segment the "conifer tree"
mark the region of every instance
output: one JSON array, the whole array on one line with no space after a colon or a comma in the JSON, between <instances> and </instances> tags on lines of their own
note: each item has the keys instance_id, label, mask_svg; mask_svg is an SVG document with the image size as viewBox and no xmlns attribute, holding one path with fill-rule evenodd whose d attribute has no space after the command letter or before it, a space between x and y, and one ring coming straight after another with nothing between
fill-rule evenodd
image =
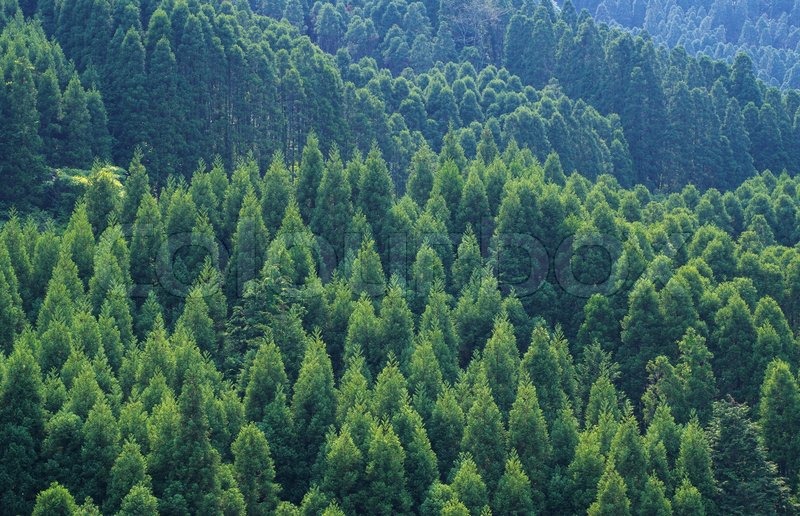
<instances>
[{"instance_id":1,"label":"conifer tree","mask_svg":"<svg viewBox=\"0 0 800 516\"><path fill-rule=\"evenodd\" d=\"M253 190L249 190L244 198L236 225L236 231L233 237L233 247L227 266L225 280L226 294L229 302L239 299L244 292L246 283L256 278L264 263L269 235L261 216L261 209Z\"/></svg>"},{"instance_id":2,"label":"conifer tree","mask_svg":"<svg viewBox=\"0 0 800 516\"><path fill-rule=\"evenodd\" d=\"M798 436L800 432L800 389L787 363L779 360L769 363L761 389L759 409L760 419L760 429L762 433L768 457L777 465L779 474L785 478L790 479L795 478L798 472L800 455L800 440Z\"/></svg>"},{"instance_id":3,"label":"conifer tree","mask_svg":"<svg viewBox=\"0 0 800 516\"><path fill-rule=\"evenodd\" d=\"M531 491L531 484L516 454L512 452L512 454L506 462L505 471L499 482L494 498L493 508L498 514L521 515L534 513L534 503Z\"/></svg>"},{"instance_id":4,"label":"conifer tree","mask_svg":"<svg viewBox=\"0 0 800 516\"><path fill-rule=\"evenodd\" d=\"M411 498L408 492L404 469L406 455L397 436L390 425L382 423L373 425L369 442L365 480L367 507L376 514L390 514L403 513L409 510L411 505Z\"/></svg>"},{"instance_id":5,"label":"conifer tree","mask_svg":"<svg viewBox=\"0 0 800 516\"><path fill-rule=\"evenodd\" d=\"M754 513L767 513L777 511L788 504L786 487L778 476L775 464L769 461L764 448L759 439L757 426L748 418L748 407L729 400L715 403L713 419L708 430L714 474L719 490L715 499L718 510L725 513L741 512Z\"/></svg>"},{"instance_id":6,"label":"conifer tree","mask_svg":"<svg viewBox=\"0 0 800 516\"><path fill-rule=\"evenodd\" d=\"M315 209L318 192L324 173L324 159L319 147L319 141L314 133L309 133L303 151L296 183L296 196L301 215L306 224L310 223Z\"/></svg>"},{"instance_id":7,"label":"conifer tree","mask_svg":"<svg viewBox=\"0 0 800 516\"><path fill-rule=\"evenodd\" d=\"M110 470L106 501L103 506L103 510L110 513L117 511L120 507L124 498L137 486L143 486L149 489L151 482L147 469L146 459L142 454L138 443L134 441L126 441L123 445L120 453Z\"/></svg>"},{"instance_id":8,"label":"conifer tree","mask_svg":"<svg viewBox=\"0 0 800 516\"><path fill-rule=\"evenodd\" d=\"M349 225L353 215L353 208L350 185L347 178L338 152L335 148L330 155L321 178L315 202L315 209L311 221L311 226L317 236L321 237L325 245L329 246L334 253L333 257L338 261L344 258L344 232Z\"/></svg>"},{"instance_id":9,"label":"conifer tree","mask_svg":"<svg viewBox=\"0 0 800 516\"><path fill-rule=\"evenodd\" d=\"M299 466L307 469L312 467L323 444L328 426L335 421L335 399L332 366L324 344L318 336L308 342L297 380L294 385L291 404L292 415L295 427L298 431L295 444L295 456ZM296 487L304 490L303 482Z\"/></svg>"},{"instance_id":10,"label":"conifer tree","mask_svg":"<svg viewBox=\"0 0 800 516\"><path fill-rule=\"evenodd\" d=\"M597 486L597 499L589 508L588 513L590 516L613 515L617 516L631 514L631 505L627 495L627 487L623 479L615 470L613 461L610 460L607 464L604 472Z\"/></svg>"},{"instance_id":11,"label":"conifer tree","mask_svg":"<svg viewBox=\"0 0 800 516\"><path fill-rule=\"evenodd\" d=\"M91 137L90 127L91 119L88 107L86 94L77 75L73 75L68 84L62 100L63 104L64 124L63 130L64 136L64 163L68 166L79 168L87 168L90 164L92 158Z\"/></svg>"},{"instance_id":12,"label":"conifer tree","mask_svg":"<svg viewBox=\"0 0 800 516\"><path fill-rule=\"evenodd\" d=\"M523 375L519 382L515 399L508 417L509 437L509 446L517 453L517 459L521 464L527 476L533 484L533 502L537 508L542 509L543 495L541 486L545 484L553 451L548 434L548 427L538 403L536 390L527 375Z\"/></svg>"},{"instance_id":13,"label":"conifer tree","mask_svg":"<svg viewBox=\"0 0 800 516\"><path fill-rule=\"evenodd\" d=\"M447 476L454 465L460 448L465 426L465 416L452 389L446 387L437 399L432 412L430 421L426 425L433 449L437 457L441 474Z\"/></svg>"},{"instance_id":14,"label":"conifer tree","mask_svg":"<svg viewBox=\"0 0 800 516\"><path fill-rule=\"evenodd\" d=\"M280 486L274 483L275 470L267 439L254 423L252 423L243 427L232 445L232 450L234 457L234 466L236 482L242 492L249 514L269 514L277 505Z\"/></svg>"},{"instance_id":15,"label":"conifer tree","mask_svg":"<svg viewBox=\"0 0 800 516\"><path fill-rule=\"evenodd\" d=\"M502 469L506 459L507 437L501 413L494 401L490 388L486 385L478 385L476 389L474 401L466 416L466 422L461 446L463 450L471 454L489 489L493 490L502 475Z\"/></svg>"},{"instance_id":16,"label":"conifer tree","mask_svg":"<svg viewBox=\"0 0 800 516\"><path fill-rule=\"evenodd\" d=\"M2 382L0 386L0 434L7 436L0 446L0 488L2 506L19 513L29 512L40 481L36 475L36 463L44 428L44 415L42 405L43 388L40 370L30 350L23 345L17 345L9 358L4 361Z\"/></svg>"},{"instance_id":17,"label":"conifer tree","mask_svg":"<svg viewBox=\"0 0 800 516\"><path fill-rule=\"evenodd\" d=\"M78 507L71 493L64 487L57 482L53 482L50 487L36 495L36 502L32 514L37 516L56 515L70 515L78 513Z\"/></svg>"},{"instance_id":18,"label":"conifer tree","mask_svg":"<svg viewBox=\"0 0 800 516\"><path fill-rule=\"evenodd\" d=\"M365 469L364 456L354 442L349 430L345 427L326 447L325 468L321 485L322 490L329 496L338 501L344 511L354 511L362 507L366 508L366 501L363 491Z\"/></svg>"},{"instance_id":19,"label":"conifer tree","mask_svg":"<svg viewBox=\"0 0 800 516\"><path fill-rule=\"evenodd\" d=\"M495 321L493 333L487 342L482 355L483 365L490 389L501 411L505 414L510 410L516 394L515 388L518 383L518 375L520 360L513 327L509 321L501 314Z\"/></svg>"},{"instance_id":20,"label":"conifer tree","mask_svg":"<svg viewBox=\"0 0 800 516\"><path fill-rule=\"evenodd\" d=\"M487 487L482 478L475 463L468 454L464 454L460 459L456 469L454 469L453 477L451 485L456 495L456 500L461 501L468 510L470 514L481 514L488 504L489 500Z\"/></svg>"}]
</instances>

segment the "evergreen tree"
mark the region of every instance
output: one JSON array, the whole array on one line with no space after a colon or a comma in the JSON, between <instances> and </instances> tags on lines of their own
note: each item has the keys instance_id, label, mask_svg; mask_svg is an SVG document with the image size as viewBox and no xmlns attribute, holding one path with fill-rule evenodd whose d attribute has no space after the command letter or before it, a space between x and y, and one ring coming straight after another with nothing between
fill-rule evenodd
<instances>
[{"instance_id":1,"label":"evergreen tree","mask_svg":"<svg viewBox=\"0 0 800 516\"><path fill-rule=\"evenodd\" d=\"M506 462L505 471L499 482L494 499L493 508L498 514L521 515L534 513L534 505L530 482L518 458L513 453Z\"/></svg>"},{"instance_id":2,"label":"evergreen tree","mask_svg":"<svg viewBox=\"0 0 800 516\"><path fill-rule=\"evenodd\" d=\"M757 426L748 419L748 407L729 401L715 402L713 418L709 428L709 438L712 451L711 455L714 466L714 473L719 489L715 500L719 511L726 513L769 513L778 512L788 504L785 484L778 476L775 464L769 461L765 450L759 439Z\"/></svg>"},{"instance_id":3,"label":"evergreen tree","mask_svg":"<svg viewBox=\"0 0 800 516\"><path fill-rule=\"evenodd\" d=\"M344 244L343 233L349 225L353 215L353 206L351 200L351 189L338 153L335 149L329 157L322 176L315 203L315 210L312 217L311 226L316 236L321 237L324 244L333 251L334 255L330 257L337 263L344 258Z\"/></svg>"},{"instance_id":4,"label":"evergreen tree","mask_svg":"<svg viewBox=\"0 0 800 516\"><path fill-rule=\"evenodd\" d=\"M487 342L482 355L483 367L491 390L496 402L501 410L505 415L510 410L516 394L515 387L518 382L518 375L520 360L513 328L510 322L501 315L495 322L492 336Z\"/></svg>"},{"instance_id":5,"label":"evergreen tree","mask_svg":"<svg viewBox=\"0 0 800 516\"><path fill-rule=\"evenodd\" d=\"M43 436L44 424L44 415L42 405L43 388L40 370L30 350L23 345L18 344L11 355L4 361L2 381L0 385L0 435L6 436L0 446L0 488L2 505L12 511L22 513L30 511L35 494L38 489L40 480L36 474L36 463Z\"/></svg>"},{"instance_id":6,"label":"evergreen tree","mask_svg":"<svg viewBox=\"0 0 800 516\"><path fill-rule=\"evenodd\" d=\"M456 500L461 501L468 510L470 514L481 514L489 501L487 487L478 471L476 464L467 453L461 457L456 469L455 467L451 485L456 495Z\"/></svg>"},{"instance_id":7,"label":"evergreen tree","mask_svg":"<svg viewBox=\"0 0 800 516\"><path fill-rule=\"evenodd\" d=\"M321 486L324 492L332 498L338 500L344 511L354 511L365 506L367 501L363 495L363 488L365 467L363 454L355 444L348 428L343 428L339 435L326 445L325 469Z\"/></svg>"},{"instance_id":8,"label":"evergreen tree","mask_svg":"<svg viewBox=\"0 0 800 516\"><path fill-rule=\"evenodd\" d=\"M611 515L625 515L631 513L630 502L627 496L627 487L623 479L615 470L613 461L609 460L597 487L597 499L589 508L588 513L590 516Z\"/></svg>"},{"instance_id":9,"label":"evergreen tree","mask_svg":"<svg viewBox=\"0 0 800 516\"><path fill-rule=\"evenodd\" d=\"M389 514L404 513L410 509L411 501L406 485L404 466L406 455L397 436L390 426L386 424L375 424L372 428L366 460L366 469L365 480L367 507L376 514Z\"/></svg>"},{"instance_id":10,"label":"evergreen tree","mask_svg":"<svg viewBox=\"0 0 800 516\"><path fill-rule=\"evenodd\" d=\"M71 493L64 487L57 482L53 482L49 488L39 493L36 497L36 502L32 514L39 516L51 515L68 516L78 513L78 507Z\"/></svg>"},{"instance_id":11,"label":"evergreen tree","mask_svg":"<svg viewBox=\"0 0 800 516\"><path fill-rule=\"evenodd\" d=\"M221 496L220 475L220 455L212 446L209 437L209 421L205 404L206 390L202 384L197 371L188 371L178 401L180 424L173 453L178 461L172 464L180 464L174 473L176 481L172 490L168 488L164 495L181 495L185 501L186 507L190 512L214 512L219 505Z\"/></svg>"},{"instance_id":12,"label":"evergreen tree","mask_svg":"<svg viewBox=\"0 0 800 516\"><path fill-rule=\"evenodd\" d=\"M548 433L548 427L538 403L536 389L527 376L523 376L520 380L515 400L508 417L509 437L509 445L518 453L518 458L527 476L534 485L533 498L535 506L541 509L543 501L543 493L540 486L544 485L553 451Z\"/></svg>"},{"instance_id":13,"label":"evergreen tree","mask_svg":"<svg viewBox=\"0 0 800 516\"><path fill-rule=\"evenodd\" d=\"M134 441L126 441L123 446L110 471L106 501L103 506L103 510L109 513L116 512L120 507L124 499L136 486L150 487L151 479L147 472L147 466L146 459L142 454L138 443Z\"/></svg>"},{"instance_id":14,"label":"evergreen tree","mask_svg":"<svg viewBox=\"0 0 800 516\"><path fill-rule=\"evenodd\" d=\"M64 122L63 127L63 142L64 153L62 158L65 165L76 168L87 168L90 164L92 158L91 137L90 127L91 123L91 115L88 108L87 96L76 73L70 80L62 98Z\"/></svg>"},{"instance_id":15,"label":"evergreen tree","mask_svg":"<svg viewBox=\"0 0 800 516\"><path fill-rule=\"evenodd\" d=\"M800 440L797 436L800 432L800 389L787 363L776 359L768 366L762 386L759 406L760 426L768 456L778 467L778 473L783 477L789 479L796 478L798 470L798 458L800 458Z\"/></svg>"},{"instance_id":16,"label":"evergreen tree","mask_svg":"<svg viewBox=\"0 0 800 516\"><path fill-rule=\"evenodd\" d=\"M236 482L241 490L248 510L248 514L269 514L277 505L280 486L274 483L275 471L266 436L252 423L243 427L232 445L232 450L234 457L234 466Z\"/></svg>"},{"instance_id":17,"label":"evergreen tree","mask_svg":"<svg viewBox=\"0 0 800 516\"><path fill-rule=\"evenodd\" d=\"M412 343L413 337L413 316L405 301L403 290L398 284L393 284L381 302L380 317L380 341L385 354L392 354L398 359L401 370L407 372L413 349Z\"/></svg>"},{"instance_id":18,"label":"evergreen tree","mask_svg":"<svg viewBox=\"0 0 800 516\"><path fill-rule=\"evenodd\" d=\"M490 388L486 385L478 385L476 389L474 401L467 414L461 448L465 451L470 453L490 490L494 490L502 474L502 469L506 459L507 437L501 413L493 399Z\"/></svg>"},{"instance_id":19,"label":"evergreen tree","mask_svg":"<svg viewBox=\"0 0 800 516\"><path fill-rule=\"evenodd\" d=\"M358 192L358 205L366 217L376 237L378 251L384 251L388 236L385 232L385 222L394 198L394 187L386 165L377 148L373 148L368 155L364 165L364 169L359 181Z\"/></svg>"},{"instance_id":20,"label":"evergreen tree","mask_svg":"<svg viewBox=\"0 0 800 516\"><path fill-rule=\"evenodd\" d=\"M233 239L233 248L227 265L225 281L226 293L229 302L239 299L244 292L246 283L256 278L264 263L269 235L268 231L261 216L261 210L253 190L249 190L242 203Z\"/></svg>"},{"instance_id":21,"label":"evergreen tree","mask_svg":"<svg viewBox=\"0 0 800 516\"><path fill-rule=\"evenodd\" d=\"M135 485L125 497L122 502L120 510L118 514L122 516L156 516L158 513L158 500L147 486L141 485Z\"/></svg>"},{"instance_id":22,"label":"evergreen tree","mask_svg":"<svg viewBox=\"0 0 800 516\"><path fill-rule=\"evenodd\" d=\"M432 447L438 459L440 472L444 475L448 474L454 465L463 436L465 424L465 416L452 389L445 388L437 399L432 412L430 421L426 424Z\"/></svg>"},{"instance_id":23,"label":"evergreen tree","mask_svg":"<svg viewBox=\"0 0 800 516\"><path fill-rule=\"evenodd\" d=\"M296 383L293 390L291 407L295 428L299 430L295 443L295 457L299 466L307 469L312 467L323 444L328 426L335 421L335 401L332 366L323 342L318 337L309 340ZM301 484L297 486L303 493L305 485Z\"/></svg>"},{"instance_id":24,"label":"evergreen tree","mask_svg":"<svg viewBox=\"0 0 800 516\"><path fill-rule=\"evenodd\" d=\"M35 193L46 173L45 165L41 153L42 142L38 132L39 128L39 114L36 108L37 93L32 71L33 67L20 48L15 50L13 56L4 67L4 85L0 95L0 112L4 121L0 130L0 156L4 156L0 163L0 176L5 184L9 185L0 196L3 201L17 201Z\"/></svg>"},{"instance_id":25,"label":"evergreen tree","mask_svg":"<svg viewBox=\"0 0 800 516\"><path fill-rule=\"evenodd\" d=\"M307 224L311 222L315 209L319 189L324 173L324 163L323 156L319 149L319 142L315 134L310 133L303 149L301 161L296 184L296 196L298 204L303 221Z\"/></svg>"}]
</instances>

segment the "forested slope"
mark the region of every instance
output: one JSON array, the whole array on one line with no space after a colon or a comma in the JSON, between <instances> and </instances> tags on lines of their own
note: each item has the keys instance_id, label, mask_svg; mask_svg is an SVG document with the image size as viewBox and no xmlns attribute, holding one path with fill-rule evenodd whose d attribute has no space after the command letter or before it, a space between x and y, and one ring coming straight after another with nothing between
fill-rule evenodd
<instances>
[{"instance_id":1,"label":"forested slope","mask_svg":"<svg viewBox=\"0 0 800 516\"><path fill-rule=\"evenodd\" d=\"M425 143L438 152L448 131L473 158L485 128L502 149L512 140L542 160L552 150L558 152L567 171L577 170L591 178L610 172L624 185L643 184L653 189L677 190L686 184L729 188L762 169L796 171L799 160L798 93L770 88L755 79L751 63L744 57L730 65L659 48L650 41L601 24L567 4L559 11L549 3L508 6L483 2L439 6L397 1L359 4L250 4L243 2L153 2L94 0L67 2L26 2L15 15L16 0L7 0L0 23L5 86L0 97L5 121L0 173L15 187L2 192L3 201L41 203L62 186L51 167L88 169L95 157L125 165L139 146L155 182L162 186L171 172L190 176L201 158L210 164L218 155L229 168L241 157L252 155L263 169L280 150L294 169L307 134L313 129L326 152L335 144L346 158L356 149L365 155L376 141L394 177L402 184L413 153ZM282 23L264 15L283 16ZM35 23L21 14L35 15Z\"/></svg>"},{"instance_id":2,"label":"forested slope","mask_svg":"<svg viewBox=\"0 0 800 516\"><path fill-rule=\"evenodd\" d=\"M550 3L358 1L352 3L167 0L0 0L0 215L0 508L10 514L777 514L797 514L800 479L800 292L799 91L765 86L743 53L730 64L657 46L653 41Z\"/></svg>"},{"instance_id":3,"label":"forested slope","mask_svg":"<svg viewBox=\"0 0 800 516\"><path fill-rule=\"evenodd\" d=\"M645 30L657 41L670 47L682 46L691 54L702 54L732 62L737 53L745 51L755 62L758 77L768 84L784 88L800 88L800 3L789 0L768 2L753 0L734 2L722 0L694 2L663 0L610 1L576 0L573 4L580 9L585 8L601 22L616 23L635 31Z\"/></svg>"},{"instance_id":4,"label":"forested slope","mask_svg":"<svg viewBox=\"0 0 800 516\"><path fill-rule=\"evenodd\" d=\"M504 514L669 514L794 513L798 481L800 417L798 326L800 314L797 179L765 173L726 193L689 187L667 197L654 197L645 187L623 190L609 174L592 182L577 174L566 176L555 153L541 167L530 151L511 147L501 154L489 139L472 161L455 142L437 155L425 147L414 155L405 195L400 198L379 150L344 162L336 150L325 156L312 136L306 144L295 180L279 156L263 171L253 160L241 162L229 177L220 163L155 190L136 155L123 185L109 168L96 168L64 231L13 216L0 233L0 314L3 330L0 360L0 503L11 512L162 514L330 514L389 513Z\"/></svg>"}]
</instances>

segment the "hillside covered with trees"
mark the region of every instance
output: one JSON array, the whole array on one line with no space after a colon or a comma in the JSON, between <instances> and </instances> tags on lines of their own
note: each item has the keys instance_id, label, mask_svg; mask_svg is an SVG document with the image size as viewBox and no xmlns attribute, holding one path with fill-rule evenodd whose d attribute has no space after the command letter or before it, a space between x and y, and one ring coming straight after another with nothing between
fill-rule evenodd
<instances>
[{"instance_id":1,"label":"hillside covered with trees","mask_svg":"<svg viewBox=\"0 0 800 516\"><path fill-rule=\"evenodd\" d=\"M12 514L230 515L793 514L800 512L800 183L800 91L762 83L745 53L726 64L600 22L569 4L380 0L334 3L180 0L0 0L0 338L0 512Z\"/></svg>"},{"instance_id":2,"label":"hillside covered with trees","mask_svg":"<svg viewBox=\"0 0 800 516\"><path fill-rule=\"evenodd\" d=\"M543 161L551 151L557 152L567 173L576 170L592 179L606 172L628 187L639 183L658 191L677 191L689 182L700 187L733 188L756 171L796 171L800 146L799 93L770 87L756 79L751 62L742 54L730 65L661 48L649 40L596 22L585 11L578 14L569 2L558 9L548 2L511 7L488 2L436 6L402 0L348 4L261 3L81 0L73 2L24 2L16 12L17 0L6 0L0 12L0 57L5 83L0 99L4 119L0 171L13 187L3 190L1 201L42 206L71 186L69 169L88 169L96 157L125 166L139 147L155 183L162 186L171 173L189 177L201 159L210 164L218 155L230 169L238 157L251 156L264 169L279 150L293 169L309 132L314 130L325 153L335 145L348 158L356 149L365 155L376 142L396 182L403 186L412 155L425 144L438 152L449 132L472 159L486 129L501 149L514 141Z\"/></svg>"},{"instance_id":3,"label":"hillside covered with trees","mask_svg":"<svg viewBox=\"0 0 800 516\"><path fill-rule=\"evenodd\" d=\"M734 2L723 0L692 2L670 0L666 1L637 0L633 2L617 1L575 0L575 8L586 9L595 16L598 21L618 24L637 32L644 30L658 42L671 47L681 46L690 54L702 54L732 62L737 53L746 52L756 64L758 77L768 84L784 88L800 88L800 3L789 0L767 2L752 0Z\"/></svg>"}]
</instances>

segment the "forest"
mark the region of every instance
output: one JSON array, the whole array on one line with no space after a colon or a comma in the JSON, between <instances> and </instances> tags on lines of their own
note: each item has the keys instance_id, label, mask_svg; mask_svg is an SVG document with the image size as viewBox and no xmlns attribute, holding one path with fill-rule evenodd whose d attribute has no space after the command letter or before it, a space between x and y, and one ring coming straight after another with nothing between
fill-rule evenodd
<instances>
[{"instance_id":1,"label":"forest","mask_svg":"<svg viewBox=\"0 0 800 516\"><path fill-rule=\"evenodd\" d=\"M10 514L441 515L701 515L800 514L800 92L773 77L749 46L724 55L635 29L646 19L614 20L624 6L584 2L355 0L349 3L296 0L0 0L0 377L0 512ZM753 17L795 19L789 3L779 13L745 2L749 9L727 13L745 26ZM655 2L636 2L635 13L649 13Z\"/></svg>"},{"instance_id":2,"label":"forest","mask_svg":"<svg viewBox=\"0 0 800 516\"><path fill-rule=\"evenodd\" d=\"M691 54L703 54L730 61L740 52L746 52L756 64L757 76L768 84L784 88L800 88L800 3L790 0L764 2L752 0L734 2L723 0L693 2L636 0L632 2L615 0L597 2L593 0L575 0L575 7L579 9L585 8L594 15L598 21L614 23L637 32L644 30L657 41L671 47L680 46Z\"/></svg>"}]
</instances>

